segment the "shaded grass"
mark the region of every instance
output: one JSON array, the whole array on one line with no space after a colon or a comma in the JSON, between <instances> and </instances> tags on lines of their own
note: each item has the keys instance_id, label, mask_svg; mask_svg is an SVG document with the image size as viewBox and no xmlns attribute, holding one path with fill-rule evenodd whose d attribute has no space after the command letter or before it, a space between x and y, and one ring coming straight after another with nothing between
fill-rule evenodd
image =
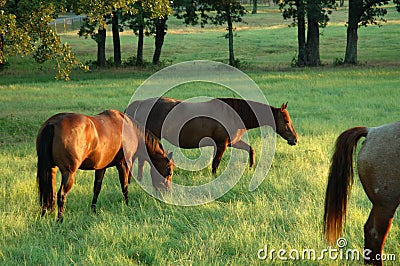
<instances>
[{"instance_id":1,"label":"shaded grass","mask_svg":"<svg viewBox=\"0 0 400 266\"><path fill-rule=\"evenodd\" d=\"M282 15L276 7L268 8L260 8L260 13L255 15L248 14L243 18L247 23L238 23L235 27L234 45L235 49L235 56L240 62L240 68L245 71L258 70L270 71L290 69L292 60L297 58L297 27L288 27L292 21L282 19ZM172 16L168 20L169 26L161 56L162 66L190 60L213 60L228 63L228 42L224 37L226 33L225 26L219 26L207 25L206 28L186 26L179 20ZM386 18L388 23L382 23L382 27L375 26L363 27L359 29L358 57L360 64L386 65L384 64L397 65L400 60L398 51L398 34L399 14L393 6L389 6ZM320 51L322 64L332 66L344 58L346 43L346 34L347 8L338 8L331 16L328 26L321 30L320 43ZM55 76L55 70L49 68L50 64L39 65L34 63L32 59L20 58L11 58L10 67L4 71L0 75L12 76L24 80L33 79L29 76L34 74L34 78L42 81ZM83 62L96 61L96 43L91 39L79 38L76 32L61 33L62 40L69 43L77 57ZM131 31L125 30L121 35L122 60L127 61L136 56L137 38ZM144 39L144 59L148 64L147 69L129 68L128 72L153 72L160 68L149 66L154 50L154 37ZM106 46L106 56L111 60L113 52L111 32L108 31ZM81 72L77 70L78 74L74 73L72 78L79 78Z\"/></svg>"}]
</instances>

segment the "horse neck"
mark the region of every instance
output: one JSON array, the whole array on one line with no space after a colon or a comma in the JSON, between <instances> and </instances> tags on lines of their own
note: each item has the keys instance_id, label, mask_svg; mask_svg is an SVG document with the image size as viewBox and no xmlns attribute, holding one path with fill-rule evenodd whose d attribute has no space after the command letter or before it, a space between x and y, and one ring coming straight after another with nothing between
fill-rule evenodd
<instances>
[{"instance_id":1,"label":"horse neck","mask_svg":"<svg viewBox=\"0 0 400 266\"><path fill-rule=\"evenodd\" d=\"M275 123L272 118L270 114L270 110L273 111L274 107L261 103L252 101L248 101L240 99L231 99L228 101L223 101L232 107L238 114L242 120L246 128L246 129L250 129L257 128L261 126L266 126L266 125L270 126L275 127Z\"/></svg>"},{"instance_id":2,"label":"horse neck","mask_svg":"<svg viewBox=\"0 0 400 266\"><path fill-rule=\"evenodd\" d=\"M136 123L133 124L136 126L136 130L139 144L138 153L139 151L139 156L144 158L147 162L150 158L152 161L153 159L157 160L160 158L164 157L164 151L160 142L158 138L154 135L147 129L143 126L136 122Z\"/></svg>"},{"instance_id":3,"label":"horse neck","mask_svg":"<svg viewBox=\"0 0 400 266\"><path fill-rule=\"evenodd\" d=\"M165 157L166 156L162 146L158 138L154 135L148 130L145 130L145 132L143 140L144 144L145 144L147 153L152 161L155 160L159 160Z\"/></svg>"},{"instance_id":4,"label":"horse neck","mask_svg":"<svg viewBox=\"0 0 400 266\"><path fill-rule=\"evenodd\" d=\"M157 139L153 136L150 137L152 138L147 138L145 142L147 151L150 157L150 159L155 159L157 160L163 158L165 155L164 151L158 139Z\"/></svg>"}]
</instances>

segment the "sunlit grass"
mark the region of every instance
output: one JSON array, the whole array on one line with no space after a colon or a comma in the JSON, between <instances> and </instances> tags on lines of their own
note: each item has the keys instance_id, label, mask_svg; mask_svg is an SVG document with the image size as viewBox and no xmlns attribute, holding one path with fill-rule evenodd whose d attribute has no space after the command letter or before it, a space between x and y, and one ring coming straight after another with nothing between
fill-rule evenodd
<instances>
[{"instance_id":1,"label":"sunlit grass","mask_svg":"<svg viewBox=\"0 0 400 266\"><path fill-rule=\"evenodd\" d=\"M10 84L1 88L2 102L2 138L0 164L1 171L0 178L1 235L0 262L7 264L114 264L123 265L132 263L147 264L258 264L257 252L266 245L270 248L301 249L305 248L324 249L326 245L321 235L323 207L327 173L334 142L338 134L351 126L360 125L374 126L393 121L398 119L398 82L399 70L394 68L345 68L333 70L310 70L299 72L248 73L257 83L271 104L277 106L289 100L288 108L299 135L299 146L291 147L278 137L275 155L271 169L260 187L253 192L247 190L253 171L247 167L243 176L232 190L214 202L196 207L182 207L165 204L146 194L135 182L130 185L130 206L123 205L116 169L108 169L98 203L99 215L93 215L90 210L94 172L79 170L75 184L68 197L65 223L58 225L55 221L55 213L39 219L35 176L36 166L34 143L37 130L46 117L56 112L71 111L92 114L107 108L124 109L134 86L142 82L144 78L123 74L117 79L108 78L74 81L68 83L58 82ZM351 195L345 236L352 248L363 249L363 227L371 206L361 186L360 182L356 180ZM175 181L182 184L202 184L212 180L211 169L208 167L198 172L190 172L179 169L175 172ZM397 241L399 232L396 214L394 225L390 232L385 249L387 253L398 253L400 249ZM200 84L193 83L197 95L202 92L214 96L229 94L229 91L209 91ZM190 84L186 89L171 91L171 96L184 99L190 96ZM251 140L256 151L256 160L263 160L259 156L260 139L253 135ZM220 171L230 158L226 153ZM303 261L299 264L313 264L313 261ZM192 151L191 156L196 157L197 151ZM326 259L323 264L333 264Z\"/></svg>"}]
</instances>

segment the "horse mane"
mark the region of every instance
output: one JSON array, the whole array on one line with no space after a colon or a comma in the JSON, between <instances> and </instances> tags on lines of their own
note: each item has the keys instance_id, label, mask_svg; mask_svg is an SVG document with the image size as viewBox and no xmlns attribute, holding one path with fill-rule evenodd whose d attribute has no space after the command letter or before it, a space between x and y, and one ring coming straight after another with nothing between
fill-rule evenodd
<instances>
[{"instance_id":1,"label":"horse mane","mask_svg":"<svg viewBox=\"0 0 400 266\"><path fill-rule=\"evenodd\" d=\"M165 153L162 145L159 139L149 130L134 119L130 117L132 120L136 130L140 145L144 143L150 157L153 157L157 154L157 150L161 149L162 152Z\"/></svg>"},{"instance_id":2,"label":"horse mane","mask_svg":"<svg viewBox=\"0 0 400 266\"><path fill-rule=\"evenodd\" d=\"M248 101L243 99L231 98L215 98L227 104L233 109L235 110L242 120L246 128L246 129L250 129L260 127L260 124L255 113L253 111L249 103L254 103L256 102ZM266 105L265 106L269 108L271 107L267 105ZM262 103L258 103L256 104L260 104Z\"/></svg>"}]
</instances>

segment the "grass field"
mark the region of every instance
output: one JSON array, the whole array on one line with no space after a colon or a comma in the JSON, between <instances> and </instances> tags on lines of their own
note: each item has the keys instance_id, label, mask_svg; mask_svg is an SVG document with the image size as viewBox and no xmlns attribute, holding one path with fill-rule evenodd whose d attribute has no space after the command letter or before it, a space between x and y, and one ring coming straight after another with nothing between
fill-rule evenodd
<instances>
[{"instance_id":1,"label":"grass field","mask_svg":"<svg viewBox=\"0 0 400 266\"><path fill-rule=\"evenodd\" d=\"M382 28L372 27L360 29L359 58L361 65L356 67L333 67L332 61L344 56L345 43L344 10L340 11L321 37L321 57L326 66L314 69L292 69L289 64L296 51L296 36L294 28L287 28L274 12L267 10L254 17L247 15L248 24L238 29L235 43L237 56L243 63L243 71L254 79L273 107L289 101L288 109L299 136L299 144L293 148L278 136L273 165L263 183L253 192L248 192L248 185L254 170L248 168L233 189L216 201L195 207L170 206L151 197L134 182L129 187L130 202L129 206L123 205L116 169L108 169L98 203L98 215L92 214L90 209L94 171L79 171L74 186L68 196L64 223L58 225L53 214L40 218L36 182L36 167L35 138L40 125L52 114L67 111L92 114L111 108L124 110L134 90L158 68L147 67L143 70L132 68L97 70L87 73L75 72L70 82L54 81L54 71L46 65L39 67L26 58L14 58L9 68L0 75L0 264L5 265L147 265L262 265L267 263L284 264L274 253L274 260L259 260L257 254L262 248L294 250L314 249L318 254L327 246L322 236L322 220L327 174L336 137L347 128L359 125L376 126L398 120L400 91L399 14L391 11L389 23ZM227 41L222 37L223 29L216 28L212 31L185 29L172 19L162 56L165 65L195 59L217 60L227 62ZM372 207L357 177L351 195L344 237L348 240L348 249L363 250L363 226ZM232 95L228 89L208 87L205 83L193 83L172 91L167 95L179 98L187 98L200 95L214 97ZM198 172L190 172L177 169L174 174L174 182L188 184L208 183L212 178L210 166ZM79 39L73 34L65 34L61 37L70 43L84 60L94 59L96 53L92 40ZM400 256L399 214L396 215L383 252ZM361 261L330 260L326 257L323 261L311 260L288 261L297 265L358 265ZM136 40L127 34L122 34L124 58L128 56ZM250 141L256 152L256 160L264 160L259 155L260 139L255 131L250 131ZM151 58L153 39L146 39L145 57ZM219 172L223 170L229 158L229 151L225 155ZM272 26L261 24L264 19L276 23ZM198 152L194 150L186 154L196 157ZM394 261L386 265L397 265Z\"/></svg>"}]
</instances>

